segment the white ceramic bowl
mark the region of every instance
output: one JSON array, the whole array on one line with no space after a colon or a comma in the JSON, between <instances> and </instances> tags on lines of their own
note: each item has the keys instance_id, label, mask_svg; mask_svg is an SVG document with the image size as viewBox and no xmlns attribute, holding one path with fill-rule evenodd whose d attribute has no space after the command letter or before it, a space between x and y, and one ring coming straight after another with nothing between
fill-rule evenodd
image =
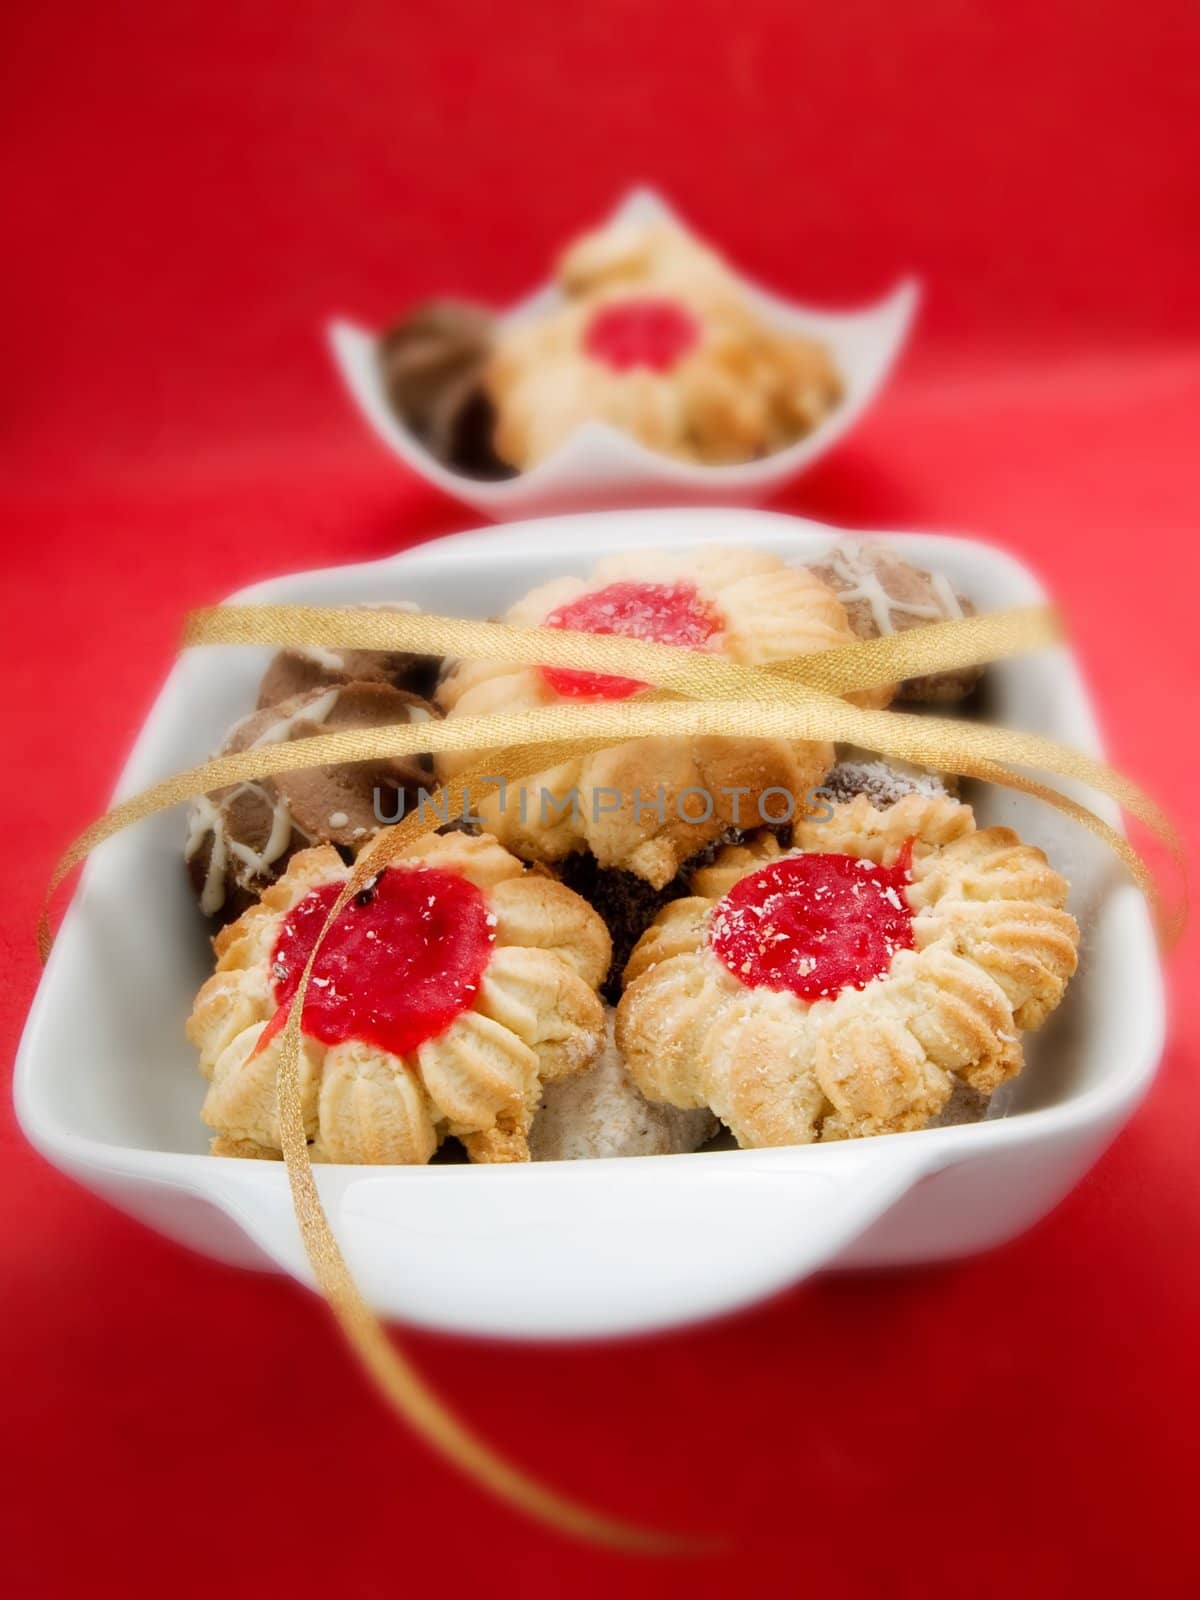
<instances>
[{"instance_id":1,"label":"white ceramic bowl","mask_svg":"<svg viewBox=\"0 0 1200 1600\"><path fill-rule=\"evenodd\" d=\"M1011 1237L1046 1212L1092 1163L1146 1089L1161 1049L1164 1007L1154 940L1145 904L1093 838L1027 797L986 790L977 806L985 822L1008 822L1047 850L1073 881L1073 907L1084 928L1081 969L1047 1030L1030 1038L1030 1061L1001 1120L833 1145L513 1167L318 1167L316 1180L352 1267L370 1300L382 1313L431 1327L520 1338L607 1335L676 1325L743 1306L825 1266L896 1264L971 1253ZM281 1269L310 1282L281 1164L209 1158L199 1112L204 1087L182 1029L193 995L210 968L205 936L181 863L182 816L172 811L118 836L95 852L65 920L28 1022L15 1073L20 1125L51 1162L162 1232L221 1259ZM488 616L549 575L580 571L617 547L747 542L797 558L825 549L836 530L780 516L713 510L609 514L457 536L383 562L273 579L233 598L333 604L408 598L435 612ZM244 647L189 651L171 673L129 760L119 789L124 795L201 760L252 701L266 652ZM1095 726L1073 659L1061 649L990 668L987 711L994 719L1097 750ZM978 542L900 533L889 539L914 560L937 565L987 610L1039 600L1038 583L1009 556Z\"/></svg>"},{"instance_id":2,"label":"white ceramic bowl","mask_svg":"<svg viewBox=\"0 0 1200 1600\"><path fill-rule=\"evenodd\" d=\"M475 480L448 469L398 420L388 403L376 358L377 334L338 317L327 328L332 358L361 414L389 450L435 486L497 520L624 505L715 503L756 504L806 468L847 432L874 399L899 354L918 304L917 282L906 279L878 304L849 313L824 312L787 302L742 277L743 289L765 317L782 327L819 339L829 347L845 385L844 399L812 433L784 451L742 465L696 466L648 449L630 435L601 422L586 425L535 469L496 483ZM671 220L684 229L687 225L650 189L638 189L626 196L609 220ZM501 321L516 323L542 315L562 301L559 290L551 284L534 293L504 314Z\"/></svg>"}]
</instances>

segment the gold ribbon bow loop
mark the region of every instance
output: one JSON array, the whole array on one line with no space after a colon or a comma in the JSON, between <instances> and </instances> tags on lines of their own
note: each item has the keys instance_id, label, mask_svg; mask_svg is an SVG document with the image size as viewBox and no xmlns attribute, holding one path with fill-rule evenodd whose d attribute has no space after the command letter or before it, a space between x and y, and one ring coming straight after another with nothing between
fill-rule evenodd
<instances>
[{"instance_id":1,"label":"gold ribbon bow loop","mask_svg":"<svg viewBox=\"0 0 1200 1600\"><path fill-rule=\"evenodd\" d=\"M717 655L622 638L397 612L273 605L208 608L188 617L184 645L238 644L339 647L483 658L532 666L555 666L639 680L654 688L627 701L562 702L535 710L336 732L215 758L123 801L83 832L63 855L53 874L38 930L43 960L50 947L49 907L53 895L74 866L102 841L142 818L219 788L305 768L432 752L474 752L480 760L445 788L456 813L484 774L520 782L572 755L643 737L715 735L851 743L947 772L971 776L1035 796L1092 831L1115 852L1153 903L1169 942L1182 929L1186 902L1185 861L1170 819L1135 784L1096 759L1036 735L945 718L862 709L842 697L886 683L985 663L1054 644L1062 637L1053 611L1039 607L938 623L784 662L748 667ZM394 1409L444 1456L509 1504L572 1536L637 1551L696 1550L699 1546L600 1515L520 1472L462 1425L400 1354L356 1287L321 1204L303 1129L299 1088L300 1021L313 962L345 902L415 837L441 820L418 811L381 833L360 856L321 930L289 1010L277 1075L282 1149L299 1229L318 1284L348 1339ZM1122 834L1088 808L1017 769L1032 769L1080 781L1114 799L1166 843L1178 865L1183 904L1164 917L1152 872Z\"/></svg>"}]
</instances>

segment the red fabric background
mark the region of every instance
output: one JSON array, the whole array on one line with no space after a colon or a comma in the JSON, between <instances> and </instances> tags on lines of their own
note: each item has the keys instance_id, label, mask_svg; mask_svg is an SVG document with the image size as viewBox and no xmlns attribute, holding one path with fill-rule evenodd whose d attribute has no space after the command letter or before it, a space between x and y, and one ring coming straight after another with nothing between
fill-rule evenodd
<instances>
[{"instance_id":1,"label":"red fabric background","mask_svg":"<svg viewBox=\"0 0 1200 1600\"><path fill-rule=\"evenodd\" d=\"M170 658L185 608L282 569L373 557L473 519L408 479L364 434L333 384L315 329L334 308L377 319L434 288L505 299L539 279L553 246L640 176L656 180L745 266L797 295L852 303L917 268L930 292L915 344L889 394L851 440L786 496L785 506L847 524L986 531L1042 569L1069 612L1119 760L1154 788L1196 838L1196 434L1200 387L1194 67L1200 32L1191 0L924 4L601 0L585 8L453 0L411 16L381 0L312 6L183 4L12 8L0 44L8 282L2 407L7 781L3 789L0 1054L10 1059L36 978L31 926L56 851L98 810ZM611 1510L734 1536L733 1553L698 1563L633 1562L580 1549L518 1521L449 1474L380 1409L317 1304L285 1281L230 1272L171 1247L83 1194L36 1158L0 1108L0 1413L3 1424L0 1581L14 1595L392 1594L417 1586L527 1595L807 1592L830 1594L1185 1592L1200 1578L1194 1528L1200 1185L1195 1163L1200 1027L1192 938L1175 959L1174 1040L1151 1101L1080 1189L1034 1234L989 1258L902 1274L825 1279L725 1325L606 1349L511 1349L422 1337L407 1341L446 1395L520 1461Z\"/></svg>"}]
</instances>

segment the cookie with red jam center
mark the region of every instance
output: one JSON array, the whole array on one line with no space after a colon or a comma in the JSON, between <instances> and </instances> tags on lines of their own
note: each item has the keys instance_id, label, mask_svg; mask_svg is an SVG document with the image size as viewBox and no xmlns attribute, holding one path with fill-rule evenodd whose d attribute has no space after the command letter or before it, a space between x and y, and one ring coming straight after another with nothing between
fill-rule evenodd
<instances>
[{"instance_id":1,"label":"cookie with red jam center","mask_svg":"<svg viewBox=\"0 0 1200 1600\"><path fill-rule=\"evenodd\" d=\"M661 891L685 862L731 831L785 820L790 803L816 785L834 763L833 747L823 742L759 738L751 718L735 735L630 739L570 758L506 791L473 796L475 812L494 834L525 859L556 864L587 850L601 869L618 869ZM589 577L556 577L513 603L500 619L509 626L618 636L757 665L841 646L852 641L843 609L829 589L779 557L740 546L709 544L694 550L622 550L601 563ZM618 701L645 689L634 663L590 661L585 645L571 667L472 660L456 663L439 684L438 702L451 717L543 709L549 702ZM436 761L443 782L469 769L471 753L446 751Z\"/></svg>"},{"instance_id":2,"label":"cookie with red jam center","mask_svg":"<svg viewBox=\"0 0 1200 1600\"><path fill-rule=\"evenodd\" d=\"M492 837L456 832L414 840L393 863L376 862L375 875L329 919L347 884L348 868L328 845L298 853L260 901L214 940L218 967L197 995L187 1027L209 1084L202 1115L216 1135L212 1149L222 1155L277 1156L283 1146L278 1103L279 1037L309 963L296 1082L301 1117L314 1161L424 1163L450 1134L457 1137L473 1161L527 1161L527 1135L544 1083L585 1071L604 1045L605 1012L596 992L610 961L611 946L602 922L580 897L545 875L530 873Z\"/></svg>"},{"instance_id":3,"label":"cookie with red jam center","mask_svg":"<svg viewBox=\"0 0 1200 1600\"><path fill-rule=\"evenodd\" d=\"M545 627L604 635L612 635L700 650L723 628L722 620L715 608L701 597L695 585L683 580L667 583L619 581L583 595L553 610L545 619ZM543 676L550 687L563 698L594 700L625 699L647 686L638 680L559 668L542 668Z\"/></svg>"},{"instance_id":4,"label":"cookie with red jam center","mask_svg":"<svg viewBox=\"0 0 1200 1600\"><path fill-rule=\"evenodd\" d=\"M615 1032L629 1073L646 1098L680 1108L708 1105L743 1147L755 1148L905 1132L926 1127L960 1086L984 1098L1022 1069L1021 1031L1040 1026L1057 1004L1076 963L1079 929L1065 906L1069 885L1038 850L1004 827L977 829L971 809L944 795L912 793L879 810L863 796L830 807L831 816L796 822L793 850L782 856L762 837L719 851L712 865L693 874L693 895L666 906L634 948L626 967Z\"/></svg>"},{"instance_id":5,"label":"cookie with red jam center","mask_svg":"<svg viewBox=\"0 0 1200 1600\"><path fill-rule=\"evenodd\" d=\"M897 951L914 947L911 910L905 897L911 860L911 841L891 867L843 854L817 853L786 857L740 880L717 905L711 922L711 946L720 961L746 986L789 991L805 1002L832 998L846 988L860 989L888 970Z\"/></svg>"},{"instance_id":6,"label":"cookie with red jam center","mask_svg":"<svg viewBox=\"0 0 1200 1600\"><path fill-rule=\"evenodd\" d=\"M701 327L696 317L678 301L663 296L638 296L606 304L592 316L584 331L583 344L587 355L619 373L641 367L659 373L669 372L700 341Z\"/></svg>"},{"instance_id":7,"label":"cookie with red jam center","mask_svg":"<svg viewBox=\"0 0 1200 1600\"><path fill-rule=\"evenodd\" d=\"M323 941L307 987L302 1025L305 1034L328 1046L355 1039L403 1057L442 1032L473 1003L493 948L495 920L480 889L461 876L435 868L388 868L346 904ZM333 881L311 891L283 919L271 955L273 995L280 1009L271 1027L274 1032L296 994L302 973L343 885Z\"/></svg>"}]
</instances>

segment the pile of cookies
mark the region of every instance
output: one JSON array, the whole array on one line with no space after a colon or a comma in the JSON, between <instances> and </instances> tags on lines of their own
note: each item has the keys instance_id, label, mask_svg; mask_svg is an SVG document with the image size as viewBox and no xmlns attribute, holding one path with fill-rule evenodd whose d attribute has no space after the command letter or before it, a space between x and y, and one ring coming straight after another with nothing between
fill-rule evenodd
<instances>
[{"instance_id":1,"label":"pile of cookies","mask_svg":"<svg viewBox=\"0 0 1200 1600\"><path fill-rule=\"evenodd\" d=\"M437 458L461 473L486 478L527 471L546 459L586 422L601 422L622 429L648 448L688 462L717 465L745 462L780 451L812 431L842 399L842 381L823 346L764 317L722 259L672 224L620 222L581 237L565 250L555 274L559 303L501 323L479 306L444 299L422 305L391 328L380 341L378 360L394 412Z\"/></svg>"},{"instance_id":2,"label":"pile of cookies","mask_svg":"<svg viewBox=\"0 0 1200 1600\"><path fill-rule=\"evenodd\" d=\"M1021 1035L1052 1013L1075 966L1078 929L1065 907L1068 883L1009 829L982 828L942 776L819 743L754 738L633 740L472 798L467 817L424 836L379 870L336 920L314 966L302 1022L301 1102L313 1159L339 1162L518 1161L693 1151L718 1135L748 1148L921 1129L965 1094L979 1105L1022 1068ZM316 937L349 872L406 802L460 772L464 757L316 769L210 795L194 808L185 851L203 912L218 919L215 972L199 993L187 1028L209 1084L203 1111L219 1155L279 1157L275 1080L281 1025ZM502 618L513 626L561 628L676 644L758 666L970 611L969 599L879 544L843 545L809 567L744 548L628 552L526 594ZM369 652L285 651L270 664L255 709L227 736L225 751L342 728L632 697L647 687L630 679L472 659L445 663ZM914 680L859 697L867 704L961 702L976 689L977 672Z\"/></svg>"}]
</instances>

